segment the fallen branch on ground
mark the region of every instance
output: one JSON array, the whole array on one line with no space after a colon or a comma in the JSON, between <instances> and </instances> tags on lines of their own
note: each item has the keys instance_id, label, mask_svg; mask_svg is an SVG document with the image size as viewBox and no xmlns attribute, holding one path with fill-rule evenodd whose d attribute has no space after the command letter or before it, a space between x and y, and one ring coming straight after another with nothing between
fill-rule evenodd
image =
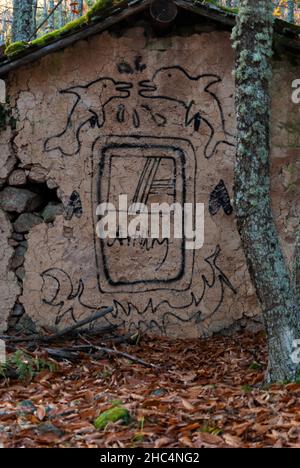
<instances>
[{"instance_id":1,"label":"fallen branch on ground","mask_svg":"<svg viewBox=\"0 0 300 468\"><path fill-rule=\"evenodd\" d=\"M14 336L0 335L0 338L6 341L10 347L20 343L27 343L27 349L31 345L46 345L54 342L59 341L63 338L71 338L75 331L77 336L87 344L84 346L73 346L66 348L53 348L45 347L44 349L49 355L55 359L63 360L76 361L80 358L80 352L90 353L92 351L98 351L105 354L118 356L152 369L160 369L160 367L131 355L127 353L103 346L96 346L82 336L82 333L89 332L89 329L78 330L88 324L93 322L98 319L104 317L113 311L113 307L108 307L96 313L92 316L88 317L65 329L57 333L48 336L35 334L33 335L21 337ZM115 330L116 326L109 326L97 330L98 336ZM112 337L112 341L119 342L127 342L133 335L127 335L123 337Z\"/></svg>"},{"instance_id":2,"label":"fallen branch on ground","mask_svg":"<svg viewBox=\"0 0 300 468\"><path fill-rule=\"evenodd\" d=\"M160 366L154 365L156 364L149 363L141 359L124 352L119 351L115 349L104 347L102 347L94 345L82 336L81 337L81 338L90 348L101 352L109 355L113 355L122 357L127 359L131 361L153 369L160 369Z\"/></svg>"},{"instance_id":3,"label":"fallen branch on ground","mask_svg":"<svg viewBox=\"0 0 300 468\"><path fill-rule=\"evenodd\" d=\"M84 319L69 327L68 327L61 331L55 334L47 336L41 335L36 334L24 337L20 337L4 335L0 335L0 339L12 343L38 342L45 343L49 343L60 340L60 339L65 337L71 334L75 331L84 326L95 321L96 320L105 316L113 311L113 307L109 307L97 312L92 316ZM103 330L107 331L107 327ZM100 329L99 332L100 335Z\"/></svg>"}]
</instances>

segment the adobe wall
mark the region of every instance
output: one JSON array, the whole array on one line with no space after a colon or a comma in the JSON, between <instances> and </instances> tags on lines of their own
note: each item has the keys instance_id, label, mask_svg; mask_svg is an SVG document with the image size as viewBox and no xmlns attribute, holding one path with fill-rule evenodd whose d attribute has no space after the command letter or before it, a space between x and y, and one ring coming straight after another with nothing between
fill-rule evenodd
<instances>
[{"instance_id":1,"label":"adobe wall","mask_svg":"<svg viewBox=\"0 0 300 468\"><path fill-rule=\"evenodd\" d=\"M0 273L1 297L5 297L1 309L0 327L5 329L5 321L14 304L15 323L24 311L37 326L64 327L105 306L114 305L114 313L106 318L109 323L125 325L132 331L139 327L154 333L185 337L204 336L238 324L259 320L259 307L248 275L232 210L235 125L234 108L233 53L228 32L215 32L163 38L146 39L143 28L128 29L119 39L107 32L47 57L12 74L9 80L9 92L15 126L1 133L3 144L10 138L10 143L2 154L0 206L7 212L1 212L1 250L4 256ZM100 241L95 234L97 204L103 201L117 201L118 195L126 193L130 202L205 203L205 241L202 249L194 251L183 249L181 240L136 242L132 239L121 241ZM292 104L288 85L278 87L277 83L289 83L297 77L297 70L286 62L275 65L272 166L272 198L282 241L287 258L292 259L299 214L299 139L297 130L298 108ZM12 253L12 247L14 252L9 269L4 267Z\"/></svg>"}]
</instances>

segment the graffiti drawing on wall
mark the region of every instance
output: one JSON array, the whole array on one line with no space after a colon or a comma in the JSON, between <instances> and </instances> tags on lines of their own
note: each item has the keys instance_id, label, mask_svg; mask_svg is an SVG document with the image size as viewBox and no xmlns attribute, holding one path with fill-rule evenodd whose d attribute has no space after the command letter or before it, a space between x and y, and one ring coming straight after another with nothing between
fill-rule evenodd
<instances>
[{"instance_id":1,"label":"graffiti drawing on wall","mask_svg":"<svg viewBox=\"0 0 300 468\"><path fill-rule=\"evenodd\" d=\"M209 137L204 149L205 158L212 158L219 145L224 144L234 146L234 137L226 129L223 109L219 98L210 88L222 81L220 76L212 74L204 74L196 76L192 76L180 66L160 67L153 75L152 80L142 80L138 82L138 94L147 101L160 100L167 100L172 101L183 107L185 111L183 125L187 127L192 125L195 131L199 131L202 125L209 130ZM82 144L81 133L85 126L100 130L106 123L106 107L113 100L130 100L133 84L129 82L117 81L110 77L103 77L84 85L74 86L61 91L61 94L70 94L75 96L75 102L68 116L66 125L61 133L46 139L44 148L47 153L56 149L66 156L72 156L79 153ZM148 111L158 126L166 125L167 119L158 112L153 112L149 102L142 102L141 108ZM77 124L74 148L70 149L64 146L67 133ZM117 118L120 123L125 123L126 103L117 105ZM186 83L184 87L186 95L177 95L175 83L183 78ZM134 128L140 128L140 113L134 109L132 117ZM191 98L191 86L196 86L197 94L197 102ZM79 123L77 115L82 109L84 117ZM216 133L216 129L222 129L223 134L220 140ZM159 89L162 82L164 89ZM95 103L95 95L99 97ZM213 111L217 106L217 114Z\"/></svg>"},{"instance_id":2,"label":"graffiti drawing on wall","mask_svg":"<svg viewBox=\"0 0 300 468\"><path fill-rule=\"evenodd\" d=\"M196 76L191 76L186 70L179 66L172 66L170 67L163 67L157 70L150 81L146 80L140 82L141 87L139 92L140 96L154 100L166 100L173 101L184 107L185 111L184 125L187 127L192 125L195 131L199 131L202 125L207 127L209 133L209 137L204 149L204 156L209 159L213 156L220 144L234 145L234 139L232 135L226 131L224 115L222 106L217 96L211 89L212 86L222 81L219 76L212 74L203 74ZM187 94L178 96L176 82L184 82L183 88ZM191 94L191 86L195 86L197 90L197 101L190 98ZM217 106L217 120L212 121L210 113L212 113L214 106ZM215 129L222 128L223 132L223 138L218 140Z\"/></svg>"},{"instance_id":3,"label":"graffiti drawing on wall","mask_svg":"<svg viewBox=\"0 0 300 468\"><path fill-rule=\"evenodd\" d=\"M47 138L44 144L44 152L59 151L63 157L76 157L84 146L86 131L92 140L91 155L92 174L91 205L91 222L96 226L96 207L103 202L117 204L118 197L126 192L129 203L175 203L195 205L197 188L197 174L201 167L201 158L211 160L223 145L234 146L234 137L227 130L222 104L213 87L222 83L221 77L212 73L192 75L179 65L157 68L150 79L140 79L135 77L148 69L140 57L136 57L133 65L125 62L117 64L117 72L123 79L119 80L109 76L101 77L91 82L70 87L61 91L61 96L73 97L73 103L61 132ZM43 272L43 302L55 310L55 321L57 325L66 315L76 322L82 313L82 309L95 310L106 306L105 300L113 299L114 311L108 322L122 324L130 322L130 327L154 328L165 333L171 320L200 323L218 312L223 302L225 293L236 294L236 290L218 263L221 255L221 248L218 244L210 254L202 259L208 269L205 274L197 271L202 286L195 291L193 287L196 251L184 249L184 235L179 239L135 239L119 235L114 239L98 239L95 233L93 240L99 291L102 303L89 305L84 299L84 282L81 278L75 285L71 273L55 267ZM212 190L207 203L210 215L215 216L221 211L229 217L233 211L228 190L222 179ZM215 294L215 301L210 314L202 314L201 306L212 289ZM203 131L205 136L202 153L195 149L190 137ZM80 194L74 190L73 202L78 218L82 212ZM173 123L174 114L179 116L182 134L179 138ZM185 302L181 300L179 305L172 301L172 294L184 293ZM183 82L180 93L174 84L178 81ZM155 299L158 292L165 295L165 300ZM145 303L142 307L139 303L142 296ZM122 268L118 267L122 258Z\"/></svg>"},{"instance_id":4,"label":"graffiti drawing on wall","mask_svg":"<svg viewBox=\"0 0 300 468\"><path fill-rule=\"evenodd\" d=\"M118 198L122 193L122 187L117 183L119 174L126 174L126 167L135 167L127 194L130 205L137 200L149 204L158 200L162 203L179 203L183 207L186 202L195 203L195 185L196 159L193 146L187 141L175 137L169 138L140 135L135 137L113 136L107 137L105 145L100 141L94 145L95 159L101 151L99 170L95 170L95 191L98 198L93 202L94 206L104 202L109 202L117 206ZM150 239L142 240L142 244L138 243L132 239L96 240L100 276L100 292L138 292L162 289L184 290L189 288L192 280L194 252L185 250L184 245L185 241L184 234L181 239ZM122 270L128 271L128 277L124 278L124 271L119 271L117 266L121 255L124 262ZM136 267L137 258L139 263L138 271Z\"/></svg>"},{"instance_id":5,"label":"graffiti drawing on wall","mask_svg":"<svg viewBox=\"0 0 300 468\"><path fill-rule=\"evenodd\" d=\"M209 268L209 273L201 276L201 288L198 296L194 291L189 291L189 302L181 306L176 306L167 300L156 303L154 297L150 298L143 309L139 309L133 301L124 303L114 299L114 311L111 317L107 316L105 320L111 325L125 326L130 316L134 314L135 320L131 320L130 327L132 331L140 329L151 329L163 333L167 332L168 323L174 318L180 323L188 322L205 323L210 317L217 313L222 305L226 291L236 294L236 290L218 263L221 252L220 246L216 246L214 252L204 259ZM68 273L58 268L53 268L42 272L43 286L42 296L43 303L49 305L54 311L54 322L57 326L67 316L76 323L82 318L83 309L93 311L106 308L109 304L89 304L83 301L84 283L80 279L75 285ZM201 304L210 290L214 291L217 295L216 305L212 309L209 316L202 314ZM193 313L186 316L182 313L193 308ZM151 320L144 319L148 313L152 316Z\"/></svg>"}]
</instances>

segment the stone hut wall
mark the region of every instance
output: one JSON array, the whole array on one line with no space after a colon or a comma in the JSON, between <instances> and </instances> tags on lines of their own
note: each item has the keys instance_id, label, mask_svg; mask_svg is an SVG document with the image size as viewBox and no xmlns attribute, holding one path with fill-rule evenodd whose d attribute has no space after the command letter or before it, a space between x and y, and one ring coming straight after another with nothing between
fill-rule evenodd
<instances>
[{"instance_id":1,"label":"stone hut wall","mask_svg":"<svg viewBox=\"0 0 300 468\"><path fill-rule=\"evenodd\" d=\"M147 37L142 27L128 28L120 37L105 32L11 73L8 79L10 109L4 117L1 134L0 184L1 229L0 234L0 289L1 293L0 328L5 330L9 316L12 327L24 323L24 315L37 327L61 328L105 306L114 305L114 312L106 319L109 323L125 325L132 331L138 327L153 333L184 337L204 336L236 325L245 326L249 323L260 323L259 308L248 274L232 210L235 124L234 115L234 81L232 74L234 59L229 32L217 31L161 38ZM205 203L205 242L202 248L194 251L182 249L182 240L172 242L100 241L95 234L97 204L102 201L115 201L125 192L129 201ZM272 201L284 250L290 265L293 259L295 236L299 222L299 109L291 101L290 84L300 70L287 59L274 60L274 91L272 123Z\"/></svg>"}]
</instances>

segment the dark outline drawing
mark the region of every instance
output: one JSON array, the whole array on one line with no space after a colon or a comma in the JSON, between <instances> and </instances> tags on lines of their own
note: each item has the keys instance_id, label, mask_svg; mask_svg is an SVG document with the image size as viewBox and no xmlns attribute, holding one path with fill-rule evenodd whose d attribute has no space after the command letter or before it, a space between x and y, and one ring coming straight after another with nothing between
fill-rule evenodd
<instances>
[{"instance_id":1,"label":"dark outline drawing","mask_svg":"<svg viewBox=\"0 0 300 468\"><path fill-rule=\"evenodd\" d=\"M98 129L102 128L106 121L105 107L114 99L127 99L130 95L130 89L132 88L132 84L127 82L117 81L109 77L103 77L93 81L85 85L74 86L60 91L60 94L70 94L76 96L76 100L68 116L66 128L61 133L47 138L44 144L44 151L48 152L56 150L60 150L61 154L65 156L73 156L79 153L81 148L82 143L80 139L80 132L83 126L89 122L92 128L98 127ZM102 85L108 87L110 85L115 87L115 91L120 93L113 95L109 94L107 99L101 103L100 100L97 104L98 108L92 107L86 110L91 114L88 119L81 123L76 132L77 148L75 152L69 153L65 152L61 146L56 146L49 148L48 146L51 140L62 138L72 127L72 118L77 107L82 98L81 94L95 85L103 82L107 82Z\"/></svg>"},{"instance_id":2,"label":"dark outline drawing","mask_svg":"<svg viewBox=\"0 0 300 468\"><path fill-rule=\"evenodd\" d=\"M116 310L113 316L116 320L120 317L120 313L124 316L119 325L125 325L133 310L142 317L144 315L149 314L149 316L159 316L159 310L166 307L170 310L163 313L159 319L139 320L138 323L132 321L128 328L135 330L142 328L150 330L155 329L164 334L167 332L168 318L172 318L182 323L202 323L217 313L223 303L225 295L226 288L236 295L237 291L217 263L222 249L217 245L213 253L205 258L205 262L210 266L212 277L211 281L204 275L202 275L203 288L201 294L198 299L193 291L191 294L191 298L189 303L181 306L176 306L170 303L170 301L164 300L160 302L155 306L152 297L148 302L145 308L141 310L131 302L127 302L125 305L114 299L114 306ZM217 304L209 315L203 316L201 309L198 309L204 299L208 290L212 289L216 286L218 281L221 288L219 300ZM196 310L189 317L183 318L180 314L193 306ZM114 324L108 318L108 322Z\"/></svg>"},{"instance_id":3,"label":"dark outline drawing","mask_svg":"<svg viewBox=\"0 0 300 468\"><path fill-rule=\"evenodd\" d=\"M167 123L167 118L163 115L159 113L155 112L153 112L152 108L147 104L142 104L141 107L144 110L148 113L150 114L151 118L155 123L158 127L165 127Z\"/></svg>"},{"instance_id":4,"label":"dark outline drawing","mask_svg":"<svg viewBox=\"0 0 300 468\"><path fill-rule=\"evenodd\" d=\"M192 124L195 132L199 131L201 124L205 123L210 132L209 140L204 149L204 156L208 159L212 157L220 144L235 145L227 139L235 137L226 131L223 109L218 96L210 89L213 85L222 81L218 75L206 74L191 76L183 67L175 65L170 67L162 67L156 70L151 80L139 81L139 96L148 100L160 99L173 101L184 107L185 111L184 125L187 127ZM202 323L217 312L223 303L226 289L230 290L234 295L238 293L217 263L221 250L218 245L213 254L203 259L210 267L212 276L209 280L206 275L202 275L203 288L200 297L196 296L194 292L190 290L190 301L182 306L175 306L168 300L163 300L154 306L154 299L150 298L146 307L140 310L131 302L122 303L114 299L114 312L110 315L115 320L121 320L121 324L125 324L132 311L136 311L141 318L138 322L131 322L130 328L137 328L144 326L148 329L157 329L164 333L167 329L169 319L174 319L184 323L189 322ZM84 85L74 86L59 92L63 94L70 94L75 96L76 100L68 116L66 127L62 132L47 139L44 144L44 152L59 150L63 156L73 156L80 152L82 142L80 138L81 129L89 123L91 128L101 129L106 123L106 106L114 99L128 99L131 94L132 83L117 81L110 77L103 77ZM219 129L223 128L224 140L217 140L215 126L201 109L201 98L198 103L166 94L153 95L157 90L157 85L153 82L160 72L171 72L178 69L189 82L198 82L205 81L202 91L210 95L216 104L219 112L220 122ZM51 277L56 285L54 296L43 300L44 303L57 309L55 324L59 324L68 313L75 323L76 319L74 309L74 302L89 310L98 310L107 306L93 306L85 303L82 298L84 293L84 284L81 278L78 282L77 288L73 286L71 278L64 270L57 268L51 268L40 274L45 285L45 277ZM60 145L49 148L50 142L63 137L72 127L73 117L84 93L94 86L107 80L109 84L114 86L115 94L110 93L102 103L98 102L85 110L91 114L80 124L76 131L77 148L72 153L68 152ZM203 316L200 306L208 291L218 284L220 285L220 297L217 304L208 316ZM166 116L158 112L149 105L143 101L139 106L152 120L159 127L165 127L168 121ZM137 140L137 146L145 139L154 138L162 140L173 140L176 148L176 142L185 141L192 149L194 156L194 170L197 174L197 161L193 145L188 140L171 136L161 137L151 137L151 135L128 135ZM195 258L193 251L190 282L185 289L168 288L142 289L130 293L150 293L160 290L173 291L189 291L192 286ZM146 67L142 62L142 57L138 56L134 63L134 68L130 66L121 69L123 73L131 74L137 72L142 72ZM223 191L222 198L218 199L219 207L211 207L211 214L215 214L221 206L229 214L230 209ZM119 104L116 115L116 121L120 124L125 122L126 105ZM134 128L139 128L141 124L139 113L135 108L132 116ZM110 137L124 138L124 135L104 135L96 137L93 144L92 155L96 146L103 136ZM96 262L99 291L102 295L100 283L98 258L96 254ZM187 311L190 307L195 309L189 316L183 317L181 312ZM91 182L92 207L94 207L93 176ZM211 194L211 200L217 197L218 185ZM65 297L60 296L62 282L66 291ZM154 319L142 320L145 313L152 315ZM159 310L168 308L162 315L158 316ZM194 177L194 202L196 190L196 181ZM97 250L97 240L94 236L95 253ZM92 157L92 174L94 174L94 162ZM166 258L156 267L160 269ZM116 293L129 293L128 289ZM110 323L110 318L106 316L105 320ZM145 249L152 247L145 243ZM93 221L95 225L95 216L93 210ZM128 241L128 239L118 239L118 241ZM149 281L145 280L140 282L145 284ZM106 292L112 295L112 290Z\"/></svg>"},{"instance_id":5,"label":"dark outline drawing","mask_svg":"<svg viewBox=\"0 0 300 468\"><path fill-rule=\"evenodd\" d=\"M77 299L77 301L81 306L90 310L98 311L107 307L108 306L91 306L81 300L85 289L82 279L80 279L75 290L71 277L67 272L60 268L51 268L42 272L41 276L43 283L42 292L45 285L45 277L51 278L55 281L57 288L52 298L42 298L43 303L48 305L57 309L55 323L58 326L68 313L75 324L77 321L74 311L74 300ZM63 285L66 286L67 291L65 295L61 297L61 290Z\"/></svg>"},{"instance_id":6,"label":"dark outline drawing","mask_svg":"<svg viewBox=\"0 0 300 468\"><path fill-rule=\"evenodd\" d=\"M227 189L222 178L210 195L209 202L209 211L212 216L216 215L221 208L223 208L225 214L229 216L233 213L233 208L231 204L230 197Z\"/></svg>"},{"instance_id":7,"label":"dark outline drawing","mask_svg":"<svg viewBox=\"0 0 300 468\"><path fill-rule=\"evenodd\" d=\"M199 132L202 120L207 126L211 133L208 142L205 147L204 152L205 158L210 159L215 153L219 144L226 144L230 146L235 146L235 144L227 139L221 140L217 140L214 142L212 150L209 153L208 149L215 138L215 127L203 114L199 109L192 111L194 106L200 107L201 103L200 99L198 105L193 100L188 102L184 101L183 99L172 97L167 94L159 94L157 95L151 94L157 92L157 86L154 82L155 79L160 72L168 72L169 78L173 78L171 74L172 70L178 70L191 82L195 81L199 82L202 80L208 81L203 88L203 92L209 94L215 101L218 107L222 127L225 137L234 138L230 133L226 131L224 114L220 100L214 92L210 90L211 86L222 81L222 80L218 75L210 74L203 74L195 76L191 76L183 67L177 65L173 66L159 68L153 75L152 80L143 80L139 82L139 95L144 98L151 99L160 99L174 101L186 108L185 123L186 128L192 123L194 124L194 130ZM190 89L187 83L186 90Z\"/></svg>"},{"instance_id":8,"label":"dark outline drawing","mask_svg":"<svg viewBox=\"0 0 300 468\"><path fill-rule=\"evenodd\" d=\"M202 274L202 283L203 285L201 295L197 298L194 292L189 293L191 298L189 302L181 306L176 306L172 304L167 300L160 301L155 307L153 298L150 298L146 306L141 310L131 302L122 303L116 299L113 301L114 307L114 311L103 319L110 325L115 325L124 326L130 316L133 310L142 318L137 322L130 322L129 327L130 330L136 330L142 328L150 330L155 329L162 333L167 333L168 323L168 319L175 319L182 323L202 323L217 313L223 303L226 289L230 290L234 294L238 293L228 278L217 263L222 249L217 245L213 253L204 259L209 266L211 271L211 280L208 279L206 275ZM71 278L64 270L57 268L53 268L45 271L41 275L43 283L46 276L53 278L57 284L57 288L54 296L50 300L43 299L44 303L57 309L55 323L57 326L68 313L72 319L76 324L77 320L74 314L74 299L83 307L90 310L100 310L106 308L106 305L96 306L92 306L85 303L82 299L84 292L84 284L81 278L76 288L74 288ZM209 315L203 316L200 306L209 290L215 288L219 282L220 288L220 296L217 304ZM68 291L65 297L60 297L60 293L63 281L68 283ZM182 317L182 312L192 307L195 309L187 318ZM143 320L142 317L147 314L154 319ZM169 309L159 316L160 309Z\"/></svg>"},{"instance_id":9,"label":"dark outline drawing","mask_svg":"<svg viewBox=\"0 0 300 468\"><path fill-rule=\"evenodd\" d=\"M143 80L138 83L139 89L138 93L140 97L150 100L167 100L175 102L184 107L185 111L185 117L184 124L187 128L192 123L195 131L199 131L202 123L205 123L210 133L209 139L204 148L204 155L209 160L215 153L220 144L224 144L235 147L234 136L226 131L225 120L222 105L217 95L210 89L213 85L222 81L220 76L213 74L203 74L195 76L191 76L182 66L175 65L168 67L162 67L156 70L152 77L152 80ZM127 99L131 96L132 83L121 81L116 81L110 77L102 77L85 85L74 86L60 91L61 94L71 94L76 96L76 100L68 116L66 127L61 133L47 138L44 144L44 152L59 150L63 156L73 156L79 153L81 148L82 142L80 138L80 131L88 122L92 128L101 128L105 125L106 119L105 107L114 99ZM106 99L101 104L100 100L96 105L86 109L90 113L89 117L80 124L76 131L77 148L71 152L66 151L59 145L49 146L51 142L61 138L72 128L72 119L76 109L82 98L82 94L102 82L106 88L112 88ZM202 79L204 82L200 95L198 104L194 100L186 102L183 98L177 97L173 97L167 94L154 94L157 90L157 85L153 82L159 73L166 72L169 78L172 78L172 70L180 71L181 74L191 82L196 82L200 85ZM217 106L219 113L221 127L225 138L217 141L215 128L216 126L205 114L205 110L201 110L201 93L206 93L211 96ZM147 112L158 127L166 125L167 121L166 117L158 112L156 112L146 103L141 103L140 108ZM122 104L118 106L116 119L120 124L125 122L126 107ZM132 115L133 127L139 128L141 123L139 114L135 108ZM136 67L137 72L144 70L145 65L141 65L141 69ZM142 58L138 56L139 61L135 63L135 67L141 62ZM133 67L130 72L129 69L125 73L129 74L134 73ZM191 85L187 83L187 91Z\"/></svg>"},{"instance_id":10,"label":"dark outline drawing","mask_svg":"<svg viewBox=\"0 0 300 468\"><path fill-rule=\"evenodd\" d=\"M135 73L142 73L147 67L147 65L143 63L143 59L141 55L137 55L134 59L133 66L127 62L123 60L123 61L117 64L117 69L120 74L125 74L132 75Z\"/></svg>"},{"instance_id":11,"label":"dark outline drawing","mask_svg":"<svg viewBox=\"0 0 300 468\"><path fill-rule=\"evenodd\" d=\"M193 200L193 206L195 206L196 194L196 184L197 162L194 147L188 139L173 137L154 137L147 135L131 134L133 135L106 135L106 139L112 139L117 138L123 140L127 138L133 139L137 142L131 146L139 149L142 145L146 148L152 147L148 144L138 142L153 139L160 141L170 141L177 142L177 146L172 145L172 148L179 150L184 160L183 169L185 172L186 157L180 146L184 144L190 148L194 166L193 171L193 192L192 196ZM182 245L183 259L187 254L191 255L191 266L190 279L188 284L185 288L166 286L158 287L164 282L161 280L153 280L149 281L141 280L136 283L132 282L131 283L121 282L125 286L132 286L145 284L145 289L143 288L136 291L130 291L131 294L138 294L142 292L164 290L177 292L181 292L189 290L191 286L194 268L195 256L195 251L187 251L185 248L185 240L183 236ZM97 221L93 208L92 213L94 228L94 245L96 261L96 267L98 272L97 276L100 294L106 293L112 291L106 291L101 288L100 273L100 264L97 244L100 243L103 252L103 240L96 237L96 227ZM104 200L100 200L99 197L101 182L101 178L103 175L103 164L98 173L98 178L96 186L97 200L94 199L93 177L91 181L92 186L91 191L92 196L91 205L93 207L97 206ZM178 278L164 281L166 285L174 283L183 278L186 271L186 262L184 262L183 268ZM109 280L107 269L103 261L104 273L108 282L112 287L117 285ZM100 136L93 144L92 154L94 154L96 146L101 140ZM94 157L92 157L92 174L95 174ZM159 285L154 289L152 286L149 290L147 283ZM101 147L101 152L110 145L108 143ZM185 191L182 203L186 202L186 189ZM169 145L155 145L165 149ZM129 291L123 290L119 290L115 293L124 293ZM120 147L128 145L121 143ZM185 182L185 175L183 179ZM107 192L109 194L109 187ZM107 201L107 195L105 201ZM102 158L103 161L103 153Z\"/></svg>"},{"instance_id":12,"label":"dark outline drawing","mask_svg":"<svg viewBox=\"0 0 300 468\"><path fill-rule=\"evenodd\" d=\"M65 218L70 221L75 215L78 219L82 216L83 212L82 204L79 192L74 190L71 195L65 208Z\"/></svg>"},{"instance_id":13,"label":"dark outline drawing","mask_svg":"<svg viewBox=\"0 0 300 468\"><path fill-rule=\"evenodd\" d=\"M185 156L181 148L176 146L170 147L165 145L139 144L119 143L121 144L106 144L102 149L102 154L99 166L99 187L98 191L99 197L97 201L97 206L102 203L109 201L109 187L107 196L105 200L100 198L100 193L101 177L103 176L106 152L112 149L128 149L130 152L130 148L141 149L146 146L154 151L165 150L170 150L178 154L181 164L180 170L182 175L183 183L182 205L183 207L186 199L185 168ZM109 273L107 259L105 253L105 243L103 239L100 240L105 277L108 283L113 286L131 285L145 283L151 284L164 283L172 283L182 278L185 273L185 238L183 237L181 245L181 253L182 259L181 268L175 278L163 280L151 279L153 280L146 279L142 279L133 282L117 281L118 282L113 281ZM145 175L147 176L146 185L150 183L151 188L151 177L157 173L158 167L156 160L163 159L163 157L155 156L149 156L147 161L155 159L153 167L150 167L150 173ZM138 202L146 203L150 192L146 193L146 187L142 193L142 200ZM112 158L119 157L114 155L109 160L109 171L111 174ZM176 159L168 157L167 159L172 159L175 167L176 167ZM111 178L109 180L109 185L110 187ZM138 186L136 190L140 190ZM183 226L183 233L184 231L184 224Z\"/></svg>"}]
</instances>

